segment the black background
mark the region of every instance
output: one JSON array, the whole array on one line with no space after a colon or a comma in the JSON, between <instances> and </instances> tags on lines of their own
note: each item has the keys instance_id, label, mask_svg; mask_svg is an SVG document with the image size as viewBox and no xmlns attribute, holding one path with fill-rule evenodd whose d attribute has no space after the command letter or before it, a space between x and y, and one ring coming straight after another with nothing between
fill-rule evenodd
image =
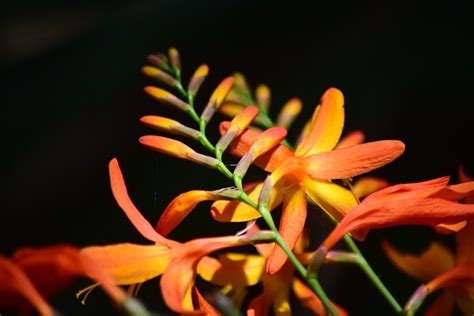
<instances>
[{"instance_id":1,"label":"black background","mask_svg":"<svg viewBox=\"0 0 474 316\"><path fill-rule=\"evenodd\" d=\"M0 251L9 256L17 247L58 243L71 243L79 246L129 241L144 242L116 205L109 188L107 165L113 156L120 160L131 197L153 225L169 201L179 193L195 188L212 189L230 185L220 175L187 162L159 155L142 148L137 141L140 135L155 133L139 124L139 117L148 114L168 115L192 123L182 115L151 100L143 91L143 86L154 83L139 72L147 54L176 46L181 53L185 79L202 63L209 64L211 71L197 101L202 105L218 82L236 70L243 72L253 87L260 83L267 83L273 91L273 115L289 97L300 96L305 108L289 136L293 138L313 110L323 92L330 86L341 88L346 100L346 132L356 129L364 130L368 141L383 139L402 139L407 146L405 154L394 163L374 173L393 183L419 181L445 175L454 175L460 162L473 173L474 102L471 90L473 79L473 37L468 6L459 2L448 5L397 4L390 6L366 2L349 5L340 3L303 6L296 2L283 5L259 1L206 1L85 1L67 2L46 0L41 2L17 1L3 9L0 39L1 59L0 64L3 95L2 136L2 209L0 213ZM422 249L432 235L430 230L409 227L373 232L362 246L380 276L402 303L419 284L394 269L380 251L379 241L387 237L402 247L416 251ZM333 299L356 314L390 314L390 308L356 268L329 268L323 281ZM178 240L236 232L242 225L213 223L207 211L209 204L204 203L170 236ZM85 308L72 296L77 286L52 302L67 315L97 313L107 305L94 292ZM157 282L152 280L143 289L147 304L157 310L163 309L156 290ZM315 219L314 230L329 228ZM215 140L215 124L208 129Z\"/></svg>"}]
</instances>

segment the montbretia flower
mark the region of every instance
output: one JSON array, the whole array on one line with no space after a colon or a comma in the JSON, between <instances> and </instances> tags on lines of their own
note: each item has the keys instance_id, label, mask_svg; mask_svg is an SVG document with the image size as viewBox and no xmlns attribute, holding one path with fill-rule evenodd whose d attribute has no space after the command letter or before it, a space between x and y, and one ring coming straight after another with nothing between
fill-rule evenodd
<instances>
[{"instance_id":1,"label":"montbretia flower","mask_svg":"<svg viewBox=\"0 0 474 316\"><path fill-rule=\"evenodd\" d=\"M443 177L429 181L391 186L372 194L367 197L347 215L343 219L325 240L322 246L323 252L331 248L348 232L357 232L355 236L362 240L370 230L401 225L419 225L430 226L440 233L450 233L458 231L466 225L466 220L474 217L474 205L457 203L457 201L474 195L474 181L455 185L448 185L449 177Z\"/></svg>"},{"instance_id":2,"label":"montbretia flower","mask_svg":"<svg viewBox=\"0 0 474 316\"><path fill-rule=\"evenodd\" d=\"M290 296L291 292L307 308L318 315L326 315L326 310L318 297L301 281L295 275L295 268L289 261L274 275L267 274L265 270L266 261L275 244L256 245L259 255L230 253L222 254L205 265L202 261L198 267L198 273L201 278L215 285L222 287L221 291L231 297L235 305L240 307L245 297L247 287L262 283L263 292L250 301L247 311L248 316L268 315L272 309L275 315L291 315ZM306 240L300 237L294 252L301 255L305 246ZM347 315L345 310L335 305L340 315ZM255 232L259 229L254 225L248 232Z\"/></svg>"},{"instance_id":3,"label":"montbretia flower","mask_svg":"<svg viewBox=\"0 0 474 316\"><path fill-rule=\"evenodd\" d=\"M344 101L342 93L334 87L325 92L321 100L321 105L317 107L302 139L294 153L283 145L276 146L266 154L255 160L255 164L270 172L275 195L281 198L274 198L270 208L274 208L283 201L283 211L280 223L280 231L287 244L292 248L301 234L305 222L307 210L306 201L306 195L339 222L358 203L353 193L343 187L332 182L331 180L353 177L380 167L392 161L402 154L404 150L404 144L399 141L381 141L350 146L361 137L355 137L344 145L337 147L342 132L344 121ZM227 221L247 221L261 216L253 208L240 202L217 201L213 204L211 212L216 220ZM231 146L232 153L239 155L244 155L248 152L259 133L248 128ZM268 261L267 269L269 273L274 273L279 270L287 258L282 249L276 246ZM257 187L249 193L250 198L256 202L259 192ZM221 130L227 130L226 124L221 124Z\"/></svg>"},{"instance_id":4,"label":"montbretia flower","mask_svg":"<svg viewBox=\"0 0 474 316\"><path fill-rule=\"evenodd\" d=\"M382 245L385 252L395 266L408 275L426 283L420 288L423 295L427 295L441 288L445 288L442 294L431 304L426 313L428 315L451 315L455 304L467 315L474 314L474 220L469 220L465 227L456 233L456 250L454 253L449 249L438 242L432 242L428 248L419 255L415 255L406 253L402 253L385 241ZM461 167L459 179L463 182L473 181L467 175L466 177ZM471 197L464 198L464 202L471 204L474 202Z\"/></svg>"},{"instance_id":5,"label":"montbretia flower","mask_svg":"<svg viewBox=\"0 0 474 316\"><path fill-rule=\"evenodd\" d=\"M81 253L93 259L99 268L109 274L113 284L124 285L130 285L139 284L161 275L160 284L164 299L169 308L179 313L199 313L199 310L195 310L192 300L192 291L196 275L196 269L200 261L206 266L206 261L213 260L205 256L211 253L224 248L239 246L253 242L254 235L231 236L197 239L184 243L180 243L166 238L157 233L146 219L142 216L129 197L126 189L124 180L117 161L113 159L109 165L110 178L113 193L118 203L132 223L143 236L154 243L150 245L140 245L127 243L112 245L87 247L82 249Z\"/></svg>"},{"instance_id":6,"label":"montbretia flower","mask_svg":"<svg viewBox=\"0 0 474 316\"><path fill-rule=\"evenodd\" d=\"M113 284L108 274L98 266L98 263L75 247L67 245L57 245L37 248L22 248L16 251L10 260L0 258L0 274L2 274L2 286L0 286L1 297L0 306L5 307L17 304L19 296L25 298L34 306L41 315L53 315L52 310L45 302L43 297L48 298L60 292L70 285L75 278L82 277L87 277L98 283L118 306L123 306L128 297L122 289ZM2 295L5 290L7 295Z\"/></svg>"}]
</instances>

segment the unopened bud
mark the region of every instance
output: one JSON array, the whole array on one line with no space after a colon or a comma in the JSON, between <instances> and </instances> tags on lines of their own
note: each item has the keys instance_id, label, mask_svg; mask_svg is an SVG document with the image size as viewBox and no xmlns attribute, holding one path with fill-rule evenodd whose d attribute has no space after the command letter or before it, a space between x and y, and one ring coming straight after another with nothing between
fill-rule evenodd
<instances>
[{"instance_id":1,"label":"unopened bud","mask_svg":"<svg viewBox=\"0 0 474 316\"><path fill-rule=\"evenodd\" d=\"M189 83L188 88L188 92L194 97L201 86L207 76L209 71L209 67L206 65L202 65L197 68L197 69L193 75Z\"/></svg>"},{"instance_id":2,"label":"unopened bud","mask_svg":"<svg viewBox=\"0 0 474 316\"><path fill-rule=\"evenodd\" d=\"M141 118L140 121L149 127L153 128L157 130L163 131L192 138L193 139L198 139L201 134L199 131L186 126L177 121L167 118L159 116L148 115Z\"/></svg>"},{"instance_id":3,"label":"unopened bud","mask_svg":"<svg viewBox=\"0 0 474 316\"><path fill-rule=\"evenodd\" d=\"M235 176L241 179L244 177L253 161L253 157L251 153L249 152L247 152L240 160L237 165L234 171L234 176Z\"/></svg>"},{"instance_id":4,"label":"unopened bud","mask_svg":"<svg viewBox=\"0 0 474 316\"><path fill-rule=\"evenodd\" d=\"M273 186L272 185L271 176L267 176L267 177L264 182L261 190L259 196L258 201L259 207L261 207L268 208L272 195L272 190Z\"/></svg>"},{"instance_id":5,"label":"unopened bud","mask_svg":"<svg viewBox=\"0 0 474 316\"><path fill-rule=\"evenodd\" d=\"M269 88L267 85L261 84L256 89L256 96L257 102L261 109L267 112L269 108L271 100L271 93Z\"/></svg>"},{"instance_id":6,"label":"unopened bud","mask_svg":"<svg viewBox=\"0 0 474 316\"><path fill-rule=\"evenodd\" d=\"M319 272L320 268L324 262L327 254L328 253L328 249L324 246L320 246L316 251L311 258L308 266L307 275L308 278L312 278L316 276Z\"/></svg>"},{"instance_id":7,"label":"unopened bud","mask_svg":"<svg viewBox=\"0 0 474 316\"><path fill-rule=\"evenodd\" d=\"M164 103L178 108L183 111L187 112L189 110L190 106L190 105L178 98L172 94L162 89L155 87L151 86L147 86L144 90L150 95L154 98Z\"/></svg>"},{"instance_id":8,"label":"unopened bud","mask_svg":"<svg viewBox=\"0 0 474 316\"><path fill-rule=\"evenodd\" d=\"M283 107L277 118L276 125L281 126L287 129L291 126L295 119L301 111L302 107L302 103L300 99L296 98L293 98L288 101Z\"/></svg>"},{"instance_id":9,"label":"unopened bud","mask_svg":"<svg viewBox=\"0 0 474 316\"><path fill-rule=\"evenodd\" d=\"M215 168L219 165L220 161L212 157L195 152L188 154L188 159L201 165L211 168Z\"/></svg>"},{"instance_id":10,"label":"unopened bud","mask_svg":"<svg viewBox=\"0 0 474 316\"><path fill-rule=\"evenodd\" d=\"M180 55L177 49L172 47L168 51L168 55L172 66L175 71L180 72L181 70L181 62Z\"/></svg>"},{"instance_id":11,"label":"unopened bud","mask_svg":"<svg viewBox=\"0 0 474 316\"><path fill-rule=\"evenodd\" d=\"M172 87L175 87L179 84L177 80L167 73L157 68L150 66L146 66L142 67L142 72L149 77L157 80Z\"/></svg>"},{"instance_id":12,"label":"unopened bud","mask_svg":"<svg viewBox=\"0 0 474 316\"><path fill-rule=\"evenodd\" d=\"M408 315L412 314L412 315L416 312L423 302L429 293L428 287L424 284L418 287L418 288L413 294L408 301L404 308L405 312L407 312Z\"/></svg>"},{"instance_id":13,"label":"unopened bud","mask_svg":"<svg viewBox=\"0 0 474 316\"><path fill-rule=\"evenodd\" d=\"M163 54L159 53L157 54L149 54L147 57L148 62L149 62L153 65L161 69L168 69L168 60L166 56Z\"/></svg>"}]
</instances>

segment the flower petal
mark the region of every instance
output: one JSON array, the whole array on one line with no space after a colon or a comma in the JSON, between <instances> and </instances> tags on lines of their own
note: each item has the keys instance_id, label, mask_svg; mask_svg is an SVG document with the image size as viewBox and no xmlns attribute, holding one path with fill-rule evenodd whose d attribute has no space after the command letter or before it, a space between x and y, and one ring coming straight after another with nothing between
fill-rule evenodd
<instances>
[{"instance_id":1,"label":"flower petal","mask_svg":"<svg viewBox=\"0 0 474 316\"><path fill-rule=\"evenodd\" d=\"M139 142L146 147L152 150L181 159L188 159L189 155L196 152L195 151L183 143L179 141L169 138L160 136L152 135L149 135L140 137Z\"/></svg>"},{"instance_id":2,"label":"flower petal","mask_svg":"<svg viewBox=\"0 0 474 316\"><path fill-rule=\"evenodd\" d=\"M210 192L202 190L193 190L181 194L174 198L168 205L165 210L162 214L156 226L156 231L160 234L164 236L168 235L198 204L204 201L215 200L219 198L219 196Z\"/></svg>"},{"instance_id":3,"label":"flower petal","mask_svg":"<svg viewBox=\"0 0 474 316\"><path fill-rule=\"evenodd\" d=\"M306 157L307 165L307 172L310 177L320 179L342 179L356 176L374 170L391 162L402 154L406 146L401 141L391 141L387 140L368 143L321 153L311 155Z\"/></svg>"},{"instance_id":4,"label":"flower petal","mask_svg":"<svg viewBox=\"0 0 474 316\"><path fill-rule=\"evenodd\" d=\"M98 266L110 276L116 284L123 285L127 285L141 283L161 275L165 270L170 260L171 253L169 248L165 246L151 245L140 245L125 243L121 244L102 246L94 246L83 248L80 253L89 257L96 262Z\"/></svg>"},{"instance_id":5,"label":"flower petal","mask_svg":"<svg viewBox=\"0 0 474 316\"><path fill-rule=\"evenodd\" d=\"M197 300L199 308L199 310L205 313L205 315L210 316L219 316L223 314L221 313L212 306L202 295L199 291L197 287L193 287L192 292L193 296L195 296Z\"/></svg>"},{"instance_id":6,"label":"flower petal","mask_svg":"<svg viewBox=\"0 0 474 316\"><path fill-rule=\"evenodd\" d=\"M385 253L394 265L399 269L408 275L418 280L423 281L430 280L452 268L454 264L454 260L452 252L448 248L437 242L432 242L430 246L423 252L419 255L410 254L406 253L402 253L385 241L381 245Z\"/></svg>"},{"instance_id":7,"label":"flower petal","mask_svg":"<svg viewBox=\"0 0 474 316\"><path fill-rule=\"evenodd\" d=\"M3 282L0 282L0 304L1 308L9 308L23 303L21 298L27 301L43 316L51 316L55 314L52 308L37 291L34 286L23 271L9 259L0 256L0 278Z\"/></svg>"},{"instance_id":8,"label":"flower petal","mask_svg":"<svg viewBox=\"0 0 474 316\"><path fill-rule=\"evenodd\" d=\"M129 197L122 173L119 165L117 159L112 159L109 164L109 172L112 192L117 202L124 212L130 221L143 237L151 241L161 244L173 243L172 241L168 240L156 232L149 222L144 218L140 212L135 206Z\"/></svg>"},{"instance_id":9,"label":"flower petal","mask_svg":"<svg viewBox=\"0 0 474 316\"><path fill-rule=\"evenodd\" d=\"M253 286L259 282L265 265L265 258L261 256L233 253L227 253L219 256L217 259L205 257L206 260L201 260L197 268L197 273L205 280L216 285L223 286L231 284L233 288L238 287Z\"/></svg>"},{"instance_id":10,"label":"flower petal","mask_svg":"<svg viewBox=\"0 0 474 316\"><path fill-rule=\"evenodd\" d=\"M173 256L164 273L160 281L160 285L164 300L170 309L178 313L196 313L193 306L191 296L191 290L193 286L196 274L196 269L201 258L215 251L225 248L243 245L246 243L242 236L230 236L226 237L221 237L196 239L186 243L181 246L173 248Z\"/></svg>"},{"instance_id":11,"label":"flower petal","mask_svg":"<svg viewBox=\"0 0 474 316\"><path fill-rule=\"evenodd\" d=\"M306 219L307 211L306 194L300 187L294 187L285 192L283 199L283 210L280 222L279 232L290 249L293 249L301 235L302 235ZM287 256L281 247L273 247L273 250L268 259L267 262L266 270L268 274L272 275L279 271L287 260Z\"/></svg>"},{"instance_id":12,"label":"flower petal","mask_svg":"<svg viewBox=\"0 0 474 316\"><path fill-rule=\"evenodd\" d=\"M344 98L342 92L335 88L329 88L323 95L321 99L321 107L316 119L313 121L308 134L302 142L298 146L295 153L298 156L304 156L331 150L335 147L338 142L342 132L344 123Z\"/></svg>"},{"instance_id":13,"label":"flower petal","mask_svg":"<svg viewBox=\"0 0 474 316\"><path fill-rule=\"evenodd\" d=\"M358 204L352 192L336 184L330 182L313 180L307 177L303 183L306 192L313 202L314 202L320 207L329 215L337 221L341 221L344 216L345 216Z\"/></svg>"},{"instance_id":14,"label":"flower petal","mask_svg":"<svg viewBox=\"0 0 474 316\"><path fill-rule=\"evenodd\" d=\"M431 303L429 307L425 311L424 315L427 316L437 316L452 315L454 306L454 301L453 296L450 292L446 291L445 291Z\"/></svg>"},{"instance_id":15,"label":"flower petal","mask_svg":"<svg viewBox=\"0 0 474 316\"><path fill-rule=\"evenodd\" d=\"M472 219L468 221L466 226L456 234L456 264L461 264L467 262L474 262L474 220Z\"/></svg>"}]
</instances>

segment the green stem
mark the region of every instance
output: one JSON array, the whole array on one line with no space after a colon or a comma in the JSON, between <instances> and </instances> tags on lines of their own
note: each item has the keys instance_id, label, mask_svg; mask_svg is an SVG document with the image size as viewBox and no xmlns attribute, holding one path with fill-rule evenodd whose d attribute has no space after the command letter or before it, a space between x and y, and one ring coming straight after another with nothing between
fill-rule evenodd
<instances>
[{"instance_id":1,"label":"green stem","mask_svg":"<svg viewBox=\"0 0 474 316\"><path fill-rule=\"evenodd\" d=\"M400 314L403 310L403 309L391 293L376 274L359 249L356 244L350 236L346 234L344 237L345 242L352 252L356 253L360 258L359 265L364 272L371 281L392 307L397 314Z\"/></svg>"}]
</instances>

